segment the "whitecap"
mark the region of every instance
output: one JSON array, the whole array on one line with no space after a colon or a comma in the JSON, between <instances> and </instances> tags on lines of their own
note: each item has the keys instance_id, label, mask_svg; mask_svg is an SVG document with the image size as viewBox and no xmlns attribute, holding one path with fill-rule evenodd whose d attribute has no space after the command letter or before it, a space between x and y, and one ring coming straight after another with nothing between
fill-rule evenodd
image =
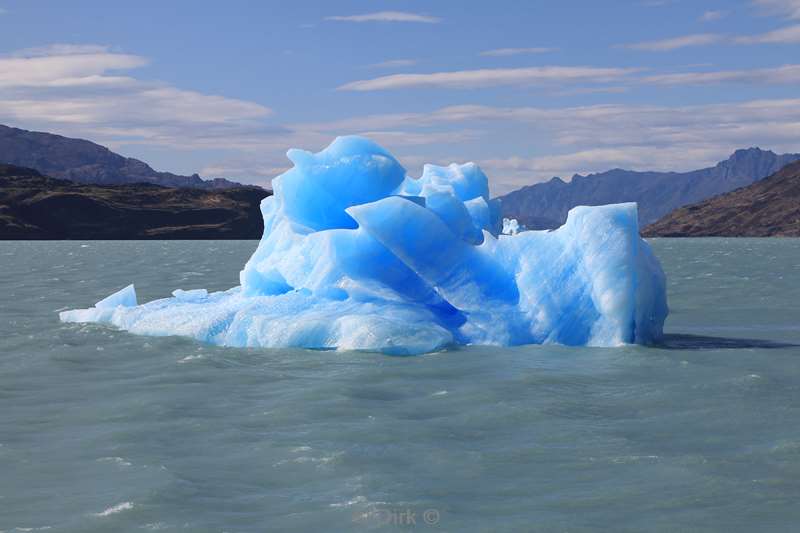
<instances>
[{"instance_id":1,"label":"whitecap","mask_svg":"<svg viewBox=\"0 0 800 533\"><path fill-rule=\"evenodd\" d=\"M180 364L186 363L195 360L203 359L206 357L203 355L189 355L177 361Z\"/></svg>"},{"instance_id":2,"label":"whitecap","mask_svg":"<svg viewBox=\"0 0 800 533\"><path fill-rule=\"evenodd\" d=\"M104 517L112 515L123 511L132 509L134 506L132 502L123 502L108 508L101 512L97 513L92 513L98 517Z\"/></svg>"},{"instance_id":3,"label":"whitecap","mask_svg":"<svg viewBox=\"0 0 800 533\"><path fill-rule=\"evenodd\" d=\"M102 457L98 459L97 458L97 462L112 462L120 466L132 466L132 463L128 461L121 457Z\"/></svg>"},{"instance_id":4,"label":"whitecap","mask_svg":"<svg viewBox=\"0 0 800 533\"><path fill-rule=\"evenodd\" d=\"M329 506L334 508L349 507L356 504L363 503L368 503L367 497L359 495L352 499L344 502L339 502L330 504Z\"/></svg>"}]
</instances>

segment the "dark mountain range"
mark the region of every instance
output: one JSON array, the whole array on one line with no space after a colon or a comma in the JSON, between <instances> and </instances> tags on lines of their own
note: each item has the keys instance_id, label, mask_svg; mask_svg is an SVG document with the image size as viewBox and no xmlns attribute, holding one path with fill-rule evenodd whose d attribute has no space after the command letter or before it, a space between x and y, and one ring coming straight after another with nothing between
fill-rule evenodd
<instances>
[{"instance_id":1,"label":"dark mountain range","mask_svg":"<svg viewBox=\"0 0 800 533\"><path fill-rule=\"evenodd\" d=\"M548 182L528 186L501 197L503 217L515 218L528 229L549 229L556 228L563 224L570 208L580 205L598 205L634 201L638 203L640 222L642 226L653 222L679 207L697 202L751 184L776 172L787 164L800 159L800 154L777 155L771 151L765 151L758 148L751 148L736 151L730 158L712 167L685 173L665 172L640 172L618 169L586 176L577 175L568 183L556 177Z\"/></svg>"},{"instance_id":2,"label":"dark mountain range","mask_svg":"<svg viewBox=\"0 0 800 533\"><path fill-rule=\"evenodd\" d=\"M252 187L229 188L220 190L206 190L194 188L170 188L144 183L124 185L101 185L79 184L70 181L46 177L35 170L8 165L0 165L0 240L62 239L259 239L263 230L263 220L259 208L260 200L269 195L269 191Z\"/></svg>"},{"instance_id":3,"label":"dark mountain range","mask_svg":"<svg viewBox=\"0 0 800 533\"><path fill-rule=\"evenodd\" d=\"M0 125L0 162L35 169L44 174L55 178L66 179L77 183L111 185L139 183L150 183L170 187L187 187L205 189L223 189L243 186L242 184L223 179L203 180L196 174L187 177L166 172L158 172L142 161L132 158L127 158L115 153L104 147L86 140L69 138L49 133L36 132Z\"/></svg>"},{"instance_id":4,"label":"dark mountain range","mask_svg":"<svg viewBox=\"0 0 800 533\"><path fill-rule=\"evenodd\" d=\"M800 162L794 162L773 175L750 185L704 201L678 209L643 230L644 236L683 237L717 236L732 237L754 237L783 236L800 237Z\"/></svg>"}]
</instances>

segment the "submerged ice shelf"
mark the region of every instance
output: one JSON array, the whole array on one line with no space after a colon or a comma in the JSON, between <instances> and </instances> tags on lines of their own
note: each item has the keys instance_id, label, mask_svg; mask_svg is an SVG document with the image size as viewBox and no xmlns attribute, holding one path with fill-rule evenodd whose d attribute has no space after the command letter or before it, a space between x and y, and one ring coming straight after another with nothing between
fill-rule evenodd
<instances>
[{"instance_id":1,"label":"submerged ice shelf","mask_svg":"<svg viewBox=\"0 0 800 533\"><path fill-rule=\"evenodd\" d=\"M329 348L371 350L394 354L425 353L458 344L514 345L540 343L605 346L658 341L667 313L664 273L648 244L639 237L636 204L573 208L564 226L554 231L518 231L515 222L499 220L499 207L489 199L487 176L474 164L441 166L426 165L421 179L412 179L392 155L369 139L342 136L318 154L293 149L287 154L295 166L273 180L274 195L261 202L265 231L257 249L240 274L240 286L211 294L202 289L173 291L173 297L138 305L132 284L89 308L61 312L61 321L107 323L140 335L181 335L224 346Z\"/></svg>"}]
</instances>

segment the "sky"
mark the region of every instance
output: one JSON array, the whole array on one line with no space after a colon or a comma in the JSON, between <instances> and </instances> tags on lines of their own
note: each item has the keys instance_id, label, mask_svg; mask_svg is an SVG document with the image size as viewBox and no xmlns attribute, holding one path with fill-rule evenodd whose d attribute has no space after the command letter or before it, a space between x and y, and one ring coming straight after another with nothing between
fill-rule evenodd
<instances>
[{"instance_id":1,"label":"sky","mask_svg":"<svg viewBox=\"0 0 800 533\"><path fill-rule=\"evenodd\" d=\"M780 152L800 152L800 0L704 0L352 1L184 1L0 0L0 124L90 139L127 156L142 159L158 170L232 179L265 186L289 165L284 153L292 146L318 152L338 135L365 134L393 152L413 176L420 175L423 163L477 162L487 173L493 194L501 194L532 183L617 168L682 171L711 166L738 148L755 146Z\"/></svg>"}]
</instances>

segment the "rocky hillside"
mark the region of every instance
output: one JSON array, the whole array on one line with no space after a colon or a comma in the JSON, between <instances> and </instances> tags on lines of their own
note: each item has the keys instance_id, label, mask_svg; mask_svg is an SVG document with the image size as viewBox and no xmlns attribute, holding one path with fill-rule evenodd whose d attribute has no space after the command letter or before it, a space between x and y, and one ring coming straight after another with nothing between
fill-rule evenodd
<instances>
[{"instance_id":1,"label":"rocky hillside","mask_svg":"<svg viewBox=\"0 0 800 533\"><path fill-rule=\"evenodd\" d=\"M270 193L260 188L243 187L220 190L205 190L193 188L169 188L145 183L126 185L86 185L44 176L35 170L8 165L0 165L0 240L54 239L259 239L264 228L259 208L260 201Z\"/></svg>"},{"instance_id":2,"label":"rocky hillside","mask_svg":"<svg viewBox=\"0 0 800 533\"><path fill-rule=\"evenodd\" d=\"M800 237L800 162L795 162L769 177L753 184L699 203L684 207L677 210L644 229L644 236L683 237L718 236L731 237L762 237L773 236Z\"/></svg>"},{"instance_id":3,"label":"rocky hillside","mask_svg":"<svg viewBox=\"0 0 800 533\"><path fill-rule=\"evenodd\" d=\"M65 137L48 133L36 132L0 125L0 162L35 169L46 175L79 183L114 185L137 183L151 183L171 187L187 187L207 189L222 189L242 186L241 184L223 179L203 180L197 174L186 176L156 171L140 160L124 157L90 141Z\"/></svg>"},{"instance_id":4,"label":"rocky hillside","mask_svg":"<svg viewBox=\"0 0 800 533\"><path fill-rule=\"evenodd\" d=\"M529 229L550 229L558 227L566 220L566 215L571 208L580 205L599 205L623 202L638 202L641 226L655 221L679 207L697 202L750 184L774 173L789 163L800 159L800 154L779 155L756 148L736 151L730 158L712 167L685 173L665 172L640 172L618 169L587 176L576 175L569 183L555 177L548 182L525 187L501 197L503 216L507 218L515 218Z\"/></svg>"}]
</instances>

